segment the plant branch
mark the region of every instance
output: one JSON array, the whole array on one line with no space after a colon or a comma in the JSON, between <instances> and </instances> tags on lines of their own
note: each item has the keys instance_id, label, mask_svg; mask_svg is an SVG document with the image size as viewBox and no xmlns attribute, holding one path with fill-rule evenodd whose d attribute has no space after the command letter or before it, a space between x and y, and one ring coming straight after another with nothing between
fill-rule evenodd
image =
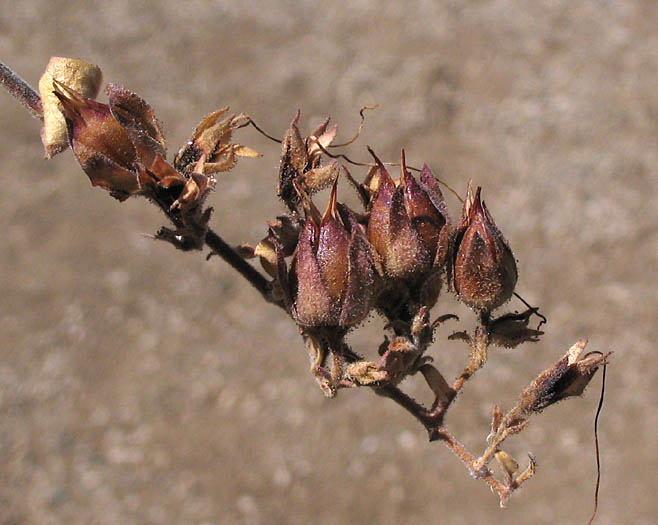
<instances>
[{"instance_id":1,"label":"plant branch","mask_svg":"<svg viewBox=\"0 0 658 525\"><path fill-rule=\"evenodd\" d=\"M264 298L268 302L283 306L272 298L270 282L250 264L237 254L235 250L229 245L216 233L212 229L208 229L204 239L206 244L214 253L218 255L249 282Z\"/></svg>"},{"instance_id":2,"label":"plant branch","mask_svg":"<svg viewBox=\"0 0 658 525\"><path fill-rule=\"evenodd\" d=\"M35 118L43 120L43 109L40 96L37 91L32 88L29 84L6 65L0 61L0 82L7 91L26 107Z\"/></svg>"}]
</instances>

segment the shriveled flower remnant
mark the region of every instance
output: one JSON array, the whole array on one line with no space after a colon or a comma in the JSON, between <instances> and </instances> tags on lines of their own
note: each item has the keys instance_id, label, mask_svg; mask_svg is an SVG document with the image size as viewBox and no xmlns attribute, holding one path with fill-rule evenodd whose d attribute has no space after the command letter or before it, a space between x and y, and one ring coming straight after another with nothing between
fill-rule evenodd
<instances>
[{"instance_id":1,"label":"shriveled flower remnant","mask_svg":"<svg viewBox=\"0 0 658 525\"><path fill-rule=\"evenodd\" d=\"M523 430L531 417L557 401L580 395L609 354L591 353L581 358L586 341L579 341L557 363L537 376L521 394L517 405L504 414L494 403L491 428L480 457L472 454L447 430L443 418L460 390L487 361L490 346L515 347L523 343L538 341L543 332L530 326L531 319L542 317L536 308L493 315L515 294L518 275L513 252L482 199L483 190L468 183L459 220L451 220L440 182L426 163L419 170L410 166L402 150L398 178L394 178L374 150L367 148L374 161L367 165L360 181L338 160L325 161L338 130L326 120L305 138L299 130L299 111L283 136L278 181L271 181L285 207L285 213L269 221L265 237L255 245L229 246L209 225L212 209L204 205L219 173L229 171L240 157L254 158L260 155L248 147L231 142L235 131L253 122L246 114L230 115L225 107L205 117L171 164L166 159L167 148L161 127L148 103L123 87L111 84L107 87L108 105L95 100L101 77L99 68L78 60L53 58L40 84L41 98L24 103L45 120L42 137L48 158L64 150L68 144L93 185L103 188L120 201L142 195L161 209L172 223L153 236L183 250L201 250L206 246L230 264L272 304L283 309L298 326L310 355L311 371L326 396L332 397L345 388L366 387L404 407L426 428L430 439L443 442L464 461L472 475L487 482L505 505L510 495L536 472L534 456L524 470L502 446L506 438ZM467 343L464 371L450 384L433 364L427 351L445 322L457 318L449 312L431 319L430 312L441 294L462 302L475 311L475 329L452 332L450 338ZM347 343L346 335L371 315L381 315L387 322L376 360L367 360ZM435 399L431 406L422 406L398 387L404 378L421 372ZM354 191L363 206L355 210L339 200L338 189ZM313 200L319 191L331 188L324 213ZM496 457L504 478L498 479L488 466ZM248 259L259 259L264 274L251 265Z\"/></svg>"}]
</instances>

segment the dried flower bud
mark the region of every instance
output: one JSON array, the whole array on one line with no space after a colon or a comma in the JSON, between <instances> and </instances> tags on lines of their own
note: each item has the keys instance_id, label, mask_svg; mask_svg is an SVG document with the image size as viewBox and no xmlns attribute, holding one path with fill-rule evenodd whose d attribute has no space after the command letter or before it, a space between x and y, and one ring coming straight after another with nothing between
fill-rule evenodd
<instances>
[{"instance_id":1,"label":"dried flower bud","mask_svg":"<svg viewBox=\"0 0 658 525\"><path fill-rule=\"evenodd\" d=\"M322 217L308 197L303 195L305 207L305 224L300 235L290 272L286 274L281 247L276 249L279 255L279 281L287 294L289 307L292 315L299 324L306 327L323 326L334 326L349 327L363 320L370 311L377 286L377 270L372 250L360 225L351 216L348 208L338 204L336 198L337 184L335 182L326 212Z\"/></svg>"},{"instance_id":2,"label":"dried flower bud","mask_svg":"<svg viewBox=\"0 0 658 525\"><path fill-rule=\"evenodd\" d=\"M480 187L473 196L470 182L467 195L455 237L451 256L449 273L453 288L463 302L472 308L483 311L490 311L506 302L512 296L517 280L517 272L515 260L509 245L495 224L485 205L480 199Z\"/></svg>"},{"instance_id":3,"label":"dried flower bud","mask_svg":"<svg viewBox=\"0 0 658 525\"><path fill-rule=\"evenodd\" d=\"M377 171L371 178L376 181L377 188L371 203L367 230L369 239L381 258L385 274L389 277L413 281L427 276L430 271L437 270L444 264L449 242L450 230L450 221L444 201L436 180L427 165L423 166L420 183L406 170L404 151L402 153L401 176L396 185L379 159L370 151L377 164Z\"/></svg>"},{"instance_id":4,"label":"dried flower bud","mask_svg":"<svg viewBox=\"0 0 658 525\"><path fill-rule=\"evenodd\" d=\"M521 396L521 406L525 413L539 412L550 405L568 397L581 395L588 384L600 366L606 364L606 359L612 353L604 354L590 354L584 358L580 358L587 344L587 339L582 339L572 346L563 358L558 361L555 365L541 373L524 391Z\"/></svg>"}]
</instances>

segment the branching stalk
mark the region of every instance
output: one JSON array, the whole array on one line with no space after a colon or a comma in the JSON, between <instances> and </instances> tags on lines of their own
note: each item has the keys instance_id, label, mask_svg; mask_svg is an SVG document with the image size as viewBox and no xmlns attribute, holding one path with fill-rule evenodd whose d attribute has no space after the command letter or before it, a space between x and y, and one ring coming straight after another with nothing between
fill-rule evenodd
<instances>
[{"instance_id":1,"label":"branching stalk","mask_svg":"<svg viewBox=\"0 0 658 525\"><path fill-rule=\"evenodd\" d=\"M467 187L461 218L454 231L438 182L427 165L422 167L419 183L408 170L403 149L400 178L395 182L373 150L369 149L375 161L362 184L347 174L367 210L362 215L337 202L337 180L341 171L336 162L322 166L321 155L349 160L345 155L327 152L338 130L326 121L304 140L299 131L297 114L283 140L278 192L291 213L270 222L269 235L247 255L261 257L266 272L277 277L270 281L207 225L212 209L203 209L204 199L214 184L213 173L232 168L238 156L259 157L259 153L229 141L245 115L221 118L227 107L206 117L171 166L164 158L165 144L149 105L138 96L115 86L110 106L90 101L58 81L53 106L7 66L0 62L0 84L37 118L62 108L68 127L63 143L71 143L77 158L94 185L103 187L122 200L132 195L146 196L163 211L176 229L162 228L155 237L186 251L206 247L223 259L270 303L286 310L298 325L308 348L312 373L327 397L334 397L339 389L365 386L381 397L389 398L412 415L426 429L430 441L440 441L461 459L473 477L484 480L499 497L502 508L516 489L533 476L537 465L531 454L529 466L520 474L517 461L500 448L505 439L523 430L530 415L566 397L580 395L600 365L606 365L607 354L581 356L587 340L578 341L561 360L541 374L522 392L520 402L505 415L494 405L491 430L483 455L476 457L450 433L444 423L446 413L467 382L487 363L489 345L515 346L523 342L537 341L542 332L526 328L531 314L541 316L533 306L524 314L505 314L492 321L490 315L513 295L517 278L515 257L480 197L481 188ZM467 365L451 386L425 354L440 322L430 323L429 311L438 298L443 268L460 300L479 313L479 322L473 333L457 332L450 337L467 342L470 351ZM345 342L345 335L363 321L374 308L386 318L388 333L379 348L379 361L366 361ZM429 410L400 389L401 381L421 371L436 399ZM328 210L322 216L311 200L312 193L333 185ZM495 477L488 466L494 456L503 470L504 482ZM108 159L118 151L136 153L129 161L122 156ZM94 127L95 119L108 119L103 126ZM98 146L91 161L83 155ZM76 126L86 142L77 143ZM83 143L82 155L74 146ZM293 258L288 270L286 257ZM118 142L103 150L111 140Z\"/></svg>"}]
</instances>

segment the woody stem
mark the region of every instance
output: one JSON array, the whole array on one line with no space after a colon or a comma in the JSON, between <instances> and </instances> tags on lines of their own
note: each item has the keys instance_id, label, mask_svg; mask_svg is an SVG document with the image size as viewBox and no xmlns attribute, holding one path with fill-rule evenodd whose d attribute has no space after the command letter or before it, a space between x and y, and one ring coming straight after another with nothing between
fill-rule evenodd
<instances>
[{"instance_id":1,"label":"woody stem","mask_svg":"<svg viewBox=\"0 0 658 525\"><path fill-rule=\"evenodd\" d=\"M43 120L43 109L40 96L28 83L6 65L0 61L0 84L13 96L27 108L34 117Z\"/></svg>"},{"instance_id":2,"label":"woody stem","mask_svg":"<svg viewBox=\"0 0 658 525\"><path fill-rule=\"evenodd\" d=\"M235 250L229 245L216 233L212 229L208 229L204 239L206 244L212 251L218 255L243 277L263 296L266 301L281 305L273 301L270 294L270 284L268 280L250 264L237 254Z\"/></svg>"},{"instance_id":3,"label":"woody stem","mask_svg":"<svg viewBox=\"0 0 658 525\"><path fill-rule=\"evenodd\" d=\"M425 427L428 432L430 441L441 441L460 458L474 477L484 480L499 496L501 507L505 505L511 494L521 483L514 485L506 485L497 480L489 469L484 465L459 442L441 423L444 412L433 414L412 398L394 386L374 387L373 389L377 394L391 399L410 413Z\"/></svg>"}]
</instances>

